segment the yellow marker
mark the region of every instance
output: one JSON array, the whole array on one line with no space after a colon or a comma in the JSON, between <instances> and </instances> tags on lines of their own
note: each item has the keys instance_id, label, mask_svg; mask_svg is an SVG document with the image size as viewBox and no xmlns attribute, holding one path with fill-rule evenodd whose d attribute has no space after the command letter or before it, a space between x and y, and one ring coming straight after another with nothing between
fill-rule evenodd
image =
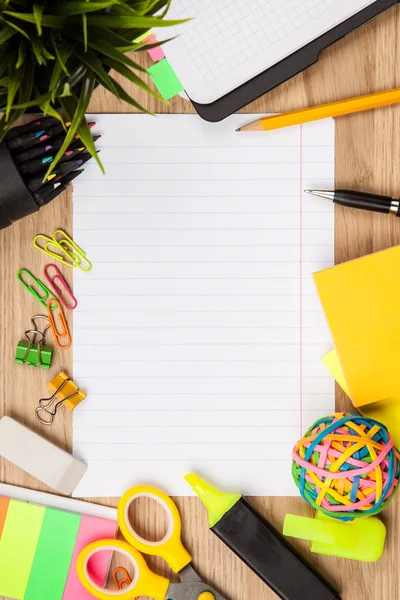
<instances>
[{"instance_id":1,"label":"yellow marker","mask_svg":"<svg viewBox=\"0 0 400 600\"><path fill-rule=\"evenodd\" d=\"M215 600L215 595L210 592L203 592L198 596L198 600Z\"/></svg>"},{"instance_id":2,"label":"yellow marker","mask_svg":"<svg viewBox=\"0 0 400 600\"><path fill-rule=\"evenodd\" d=\"M353 98L342 101L335 102L280 114L260 119L250 124L240 128L236 131L258 131L273 130L302 124L322 119L342 116L354 113L395 104L400 102L400 87L389 91L381 92Z\"/></svg>"},{"instance_id":3,"label":"yellow marker","mask_svg":"<svg viewBox=\"0 0 400 600\"><path fill-rule=\"evenodd\" d=\"M326 555L368 562L377 561L383 553L386 535L386 529L383 523L375 517L359 519L346 523L340 522L317 511L314 519L288 514L285 518L283 533L288 536L311 541L310 548L311 552Z\"/></svg>"},{"instance_id":4,"label":"yellow marker","mask_svg":"<svg viewBox=\"0 0 400 600\"><path fill-rule=\"evenodd\" d=\"M56 174L52 174L48 176L47 179L49 181L53 179L55 176L56 178Z\"/></svg>"}]
</instances>

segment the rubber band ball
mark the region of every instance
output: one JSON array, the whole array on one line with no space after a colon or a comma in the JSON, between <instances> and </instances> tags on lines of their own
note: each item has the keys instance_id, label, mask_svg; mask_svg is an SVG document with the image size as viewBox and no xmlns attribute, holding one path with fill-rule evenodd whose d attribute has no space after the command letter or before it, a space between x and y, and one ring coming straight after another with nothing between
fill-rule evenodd
<instances>
[{"instance_id":1,"label":"rubber band ball","mask_svg":"<svg viewBox=\"0 0 400 600\"><path fill-rule=\"evenodd\" d=\"M305 501L319 511L330 517L345 521L376 515L388 505L398 486L400 470L400 455L386 427L381 423L363 416L346 413L337 413L317 420L297 443L293 450L292 476Z\"/></svg>"}]
</instances>

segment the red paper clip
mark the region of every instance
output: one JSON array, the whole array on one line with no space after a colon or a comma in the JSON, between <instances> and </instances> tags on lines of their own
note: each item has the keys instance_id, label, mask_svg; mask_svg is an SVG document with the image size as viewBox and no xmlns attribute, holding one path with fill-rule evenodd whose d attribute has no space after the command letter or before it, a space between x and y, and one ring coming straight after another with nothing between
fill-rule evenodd
<instances>
[{"instance_id":1,"label":"red paper clip","mask_svg":"<svg viewBox=\"0 0 400 600\"><path fill-rule=\"evenodd\" d=\"M52 303L57 303L55 299L50 298L47 303L49 320L56 344L60 349L66 349L70 347L72 342L66 319L60 304L53 312ZM61 323L61 329L59 330L57 325ZM58 324L56 322L57 317Z\"/></svg>"},{"instance_id":2,"label":"red paper clip","mask_svg":"<svg viewBox=\"0 0 400 600\"><path fill-rule=\"evenodd\" d=\"M63 276L58 268L55 264L47 264L44 269L44 274L47 280L54 291L56 295L65 308L71 310L75 309L78 304L77 300L74 296L68 284L65 280ZM69 305L66 300L63 296L62 286L67 292L69 299L72 301ZM55 273L53 276L48 274L49 268L54 269ZM62 287L61 286L56 284L56 280L60 283Z\"/></svg>"}]
</instances>

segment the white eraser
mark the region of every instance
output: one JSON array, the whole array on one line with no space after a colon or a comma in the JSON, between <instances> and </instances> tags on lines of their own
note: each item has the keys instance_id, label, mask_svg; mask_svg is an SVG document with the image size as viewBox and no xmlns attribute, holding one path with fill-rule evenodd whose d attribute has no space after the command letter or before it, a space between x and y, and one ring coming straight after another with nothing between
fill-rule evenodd
<instances>
[{"instance_id":1,"label":"white eraser","mask_svg":"<svg viewBox=\"0 0 400 600\"><path fill-rule=\"evenodd\" d=\"M87 465L70 454L56 446L10 417L5 416L0 419L0 455L16 465L29 474L35 477L47 485L64 494L71 494L85 473Z\"/></svg>"}]
</instances>

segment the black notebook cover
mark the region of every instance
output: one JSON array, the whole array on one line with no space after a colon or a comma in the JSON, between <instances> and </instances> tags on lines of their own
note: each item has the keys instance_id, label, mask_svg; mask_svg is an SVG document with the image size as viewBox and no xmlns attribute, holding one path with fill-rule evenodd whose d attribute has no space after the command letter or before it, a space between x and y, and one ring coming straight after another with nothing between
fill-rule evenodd
<instances>
[{"instance_id":1,"label":"black notebook cover","mask_svg":"<svg viewBox=\"0 0 400 600\"><path fill-rule=\"evenodd\" d=\"M398 3L399 0L378 0L372 4L291 55L214 102L207 104L192 103L199 115L204 119L211 122L217 122L232 114L318 61L320 53L326 48L386 10Z\"/></svg>"}]
</instances>

